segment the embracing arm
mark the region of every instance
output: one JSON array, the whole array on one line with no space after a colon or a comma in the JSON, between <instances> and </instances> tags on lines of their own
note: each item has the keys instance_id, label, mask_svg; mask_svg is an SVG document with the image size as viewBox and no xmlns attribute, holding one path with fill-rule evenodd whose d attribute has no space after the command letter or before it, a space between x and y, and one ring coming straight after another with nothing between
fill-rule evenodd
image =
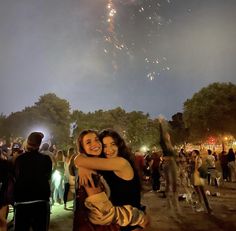
<instances>
[{"instance_id":1,"label":"embracing arm","mask_svg":"<svg viewBox=\"0 0 236 231\"><path fill-rule=\"evenodd\" d=\"M127 160L121 157L108 158L92 157L85 157L81 155L77 155L74 160L75 166L78 167L82 167L97 170L106 170L117 171L121 170L126 167L129 163Z\"/></svg>"},{"instance_id":2,"label":"embracing arm","mask_svg":"<svg viewBox=\"0 0 236 231\"><path fill-rule=\"evenodd\" d=\"M144 214L144 212L136 208L129 205L117 206L113 206L111 202L108 198L106 194L103 192L87 197L85 201L85 206L90 210L89 215L89 220L94 224L104 225L108 225L112 223L115 223L121 226L129 226L127 225L133 226L138 225L143 228L147 226L149 222L149 220L148 216Z\"/></svg>"}]
</instances>

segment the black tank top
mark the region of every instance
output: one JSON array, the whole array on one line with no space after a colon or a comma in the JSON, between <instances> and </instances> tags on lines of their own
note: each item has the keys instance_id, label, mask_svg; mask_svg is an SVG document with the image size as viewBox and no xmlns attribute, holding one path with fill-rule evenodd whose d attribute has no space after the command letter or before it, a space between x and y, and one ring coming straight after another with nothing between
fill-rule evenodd
<instances>
[{"instance_id":1,"label":"black tank top","mask_svg":"<svg viewBox=\"0 0 236 231\"><path fill-rule=\"evenodd\" d=\"M111 193L110 199L114 206L131 205L139 209L140 209L141 191L141 189L139 177L137 173L135 171L133 179L129 180L124 180L116 175L113 171L103 171L102 174L110 187Z\"/></svg>"}]
</instances>

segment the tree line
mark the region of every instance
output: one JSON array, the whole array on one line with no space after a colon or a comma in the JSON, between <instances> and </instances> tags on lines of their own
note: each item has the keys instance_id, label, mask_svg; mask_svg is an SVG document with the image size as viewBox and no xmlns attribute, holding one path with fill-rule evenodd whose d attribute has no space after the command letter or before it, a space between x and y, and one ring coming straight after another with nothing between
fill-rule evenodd
<instances>
[{"instance_id":1,"label":"tree line","mask_svg":"<svg viewBox=\"0 0 236 231\"><path fill-rule=\"evenodd\" d=\"M11 137L27 137L29 129L33 127L47 127L47 130L52 134L53 138L59 146L64 146L69 144L81 130L91 128L100 130L107 128L113 128L121 134L132 148L138 149L143 145L150 147L159 145L159 124L157 118L151 119L149 115L139 111L126 112L125 110L119 107L109 110L99 110L92 112L85 113L79 110L75 110L71 112L70 104L67 100L59 98L53 93L49 93L39 97L39 99L33 106L24 108L23 111L13 112L8 116L0 114L0 137L4 137L8 139ZM229 83L213 83L193 95L191 99L187 99L183 105L183 112L178 112L172 116L172 120L169 121L172 138L172 142L177 145L182 145L188 142L201 142L209 136L220 137L224 136L225 134L236 135L236 85ZM75 126L71 135L70 126L73 122Z\"/></svg>"}]
</instances>

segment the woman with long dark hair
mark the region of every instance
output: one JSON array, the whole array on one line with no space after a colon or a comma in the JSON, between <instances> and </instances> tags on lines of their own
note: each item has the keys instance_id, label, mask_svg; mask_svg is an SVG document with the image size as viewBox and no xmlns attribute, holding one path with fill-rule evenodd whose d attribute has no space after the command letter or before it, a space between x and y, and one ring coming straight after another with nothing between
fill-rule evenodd
<instances>
[{"instance_id":1,"label":"woman with long dark hair","mask_svg":"<svg viewBox=\"0 0 236 231\"><path fill-rule=\"evenodd\" d=\"M105 129L98 135L103 145L103 154L107 157L103 160L100 170L111 170L109 171L103 171L102 174L107 182L111 190L111 200L113 204L118 206L122 205L129 204L141 210L141 185L139 176L137 171L134 166L133 156L130 150L127 146L123 138L115 131L111 129ZM128 230L127 226L124 230Z\"/></svg>"}]
</instances>

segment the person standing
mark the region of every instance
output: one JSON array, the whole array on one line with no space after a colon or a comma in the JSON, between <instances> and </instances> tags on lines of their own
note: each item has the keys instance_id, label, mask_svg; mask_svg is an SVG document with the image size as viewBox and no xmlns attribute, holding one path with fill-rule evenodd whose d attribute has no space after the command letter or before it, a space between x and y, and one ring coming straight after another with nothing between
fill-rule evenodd
<instances>
[{"instance_id":1,"label":"person standing","mask_svg":"<svg viewBox=\"0 0 236 231\"><path fill-rule=\"evenodd\" d=\"M74 179L70 174L69 168L71 161L72 158L75 153L76 153L74 147L70 147L67 152L67 154L64 163L64 193L63 197L64 205L64 209L67 209L66 204L68 199L68 195L70 190L71 185L74 186Z\"/></svg>"},{"instance_id":2,"label":"person standing","mask_svg":"<svg viewBox=\"0 0 236 231\"><path fill-rule=\"evenodd\" d=\"M145 164L144 155L143 153L138 150L136 150L134 157L134 161L136 169L137 169L140 180L141 183L143 179L143 172Z\"/></svg>"},{"instance_id":3,"label":"person standing","mask_svg":"<svg viewBox=\"0 0 236 231\"><path fill-rule=\"evenodd\" d=\"M64 188L64 165L63 156L63 152L62 150L58 150L56 156L56 163L52 176L52 183L51 185L53 190L52 197L52 204L56 203L63 204Z\"/></svg>"},{"instance_id":4,"label":"person standing","mask_svg":"<svg viewBox=\"0 0 236 231\"><path fill-rule=\"evenodd\" d=\"M2 159L0 156L0 231L7 231L7 219L9 208L9 204L12 204L13 202L13 190L14 180L13 167L12 162L8 161L10 160Z\"/></svg>"},{"instance_id":5,"label":"person standing","mask_svg":"<svg viewBox=\"0 0 236 231\"><path fill-rule=\"evenodd\" d=\"M217 186L216 175L216 167L215 158L212 154L212 152L209 148L208 151L207 149L208 155L206 159L206 164L208 172L207 173L208 185L209 185L214 183L216 187Z\"/></svg>"},{"instance_id":6,"label":"person standing","mask_svg":"<svg viewBox=\"0 0 236 231\"><path fill-rule=\"evenodd\" d=\"M208 214L212 214L212 210L209 204L205 191L204 186L205 182L204 178L206 177L207 172L204 173L203 169L201 170L203 162L202 163L202 159L199 150L193 150L192 153L192 171L193 169L192 175L192 179L193 185L198 197L199 206L196 208L196 212L200 212L204 211L203 205L203 201L207 210Z\"/></svg>"},{"instance_id":7,"label":"person standing","mask_svg":"<svg viewBox=\"0 0 236 231\"><path fill-rule=\"evenodd\" d=\"M230 148L227 155L228 162L229 174L229 178L230 182L235 182L236 180L236 169L235 158L235 154L233 150L233 148Z\"/></svg>"},{"instance_id":8,"label":"person standing","mask_svg":"<svg viewBox=\"0 0 236 231\"><path fill-rule=\"evenodd\" d=\"M152 152L152 153L151 157L153 162L152 163L151 167L152 183L152 190L156 192L159 191L160 191L160 167L161 157L162 153L160 151L158 152Z\"/></svg>"},{"instance_id":9,"label":"person standing","mask_svg":"<svg viewBox=\"0 0 236 231\"><path fill-rule=\"evenodd\" d=\"M222 171L223 179L224 181L228 181L229 179L229 172L228 163L228 159L227 152L223 150L219 155L219 159Z\"/></svg>"},{"instance_id":10,"label":"person standing","mask_svg":"<svg viewBox=\"0 0 236 231\"><path fill-rule=\"evenodd\" d=\"M50 145L47 143L43 143L41 147L40 152L44 154L49 156L52 162L52 169L54 169L56 164L56 161L55 156L49 149Z\"/></svg>"},{"instance_id":11,"label":"person standing","mask_svg":"<svg viewBox=\"0 0 236 231\"><path fill-rule=\"evenodd\" d=\"M14 192L15 200L15 212L14 216L15 222L14 231L26 231L30 230L31 227L33 231L48 231L49 227L50 215L50 205L49 201L50 195L50 180L52 169L52 162L49 156L39 152L39 148L41 144L42 140L44 136L42 132L33 132L27 137L26 148L26 152L21 155L16 159L15 164L15 177L16 179Z\"/></svg>"},{"instance_id":12,"label":"person standing","mask_svg":"<svg viewBox=\"0 0 236 231\"><path fill-rule=\"evenodd\" d=\"M167 199L168 205L172 212L176 212L179 213L180 209L178 200L177 181L177 166L176 159L177 155L172 144L170 135L168 129L168 125L164 118L160 117L159 119L160 137L160 147L162 148L163 156L163 161L162 166L165 179L166 180L165 193Z\"/></svg>"}]
</instances>

